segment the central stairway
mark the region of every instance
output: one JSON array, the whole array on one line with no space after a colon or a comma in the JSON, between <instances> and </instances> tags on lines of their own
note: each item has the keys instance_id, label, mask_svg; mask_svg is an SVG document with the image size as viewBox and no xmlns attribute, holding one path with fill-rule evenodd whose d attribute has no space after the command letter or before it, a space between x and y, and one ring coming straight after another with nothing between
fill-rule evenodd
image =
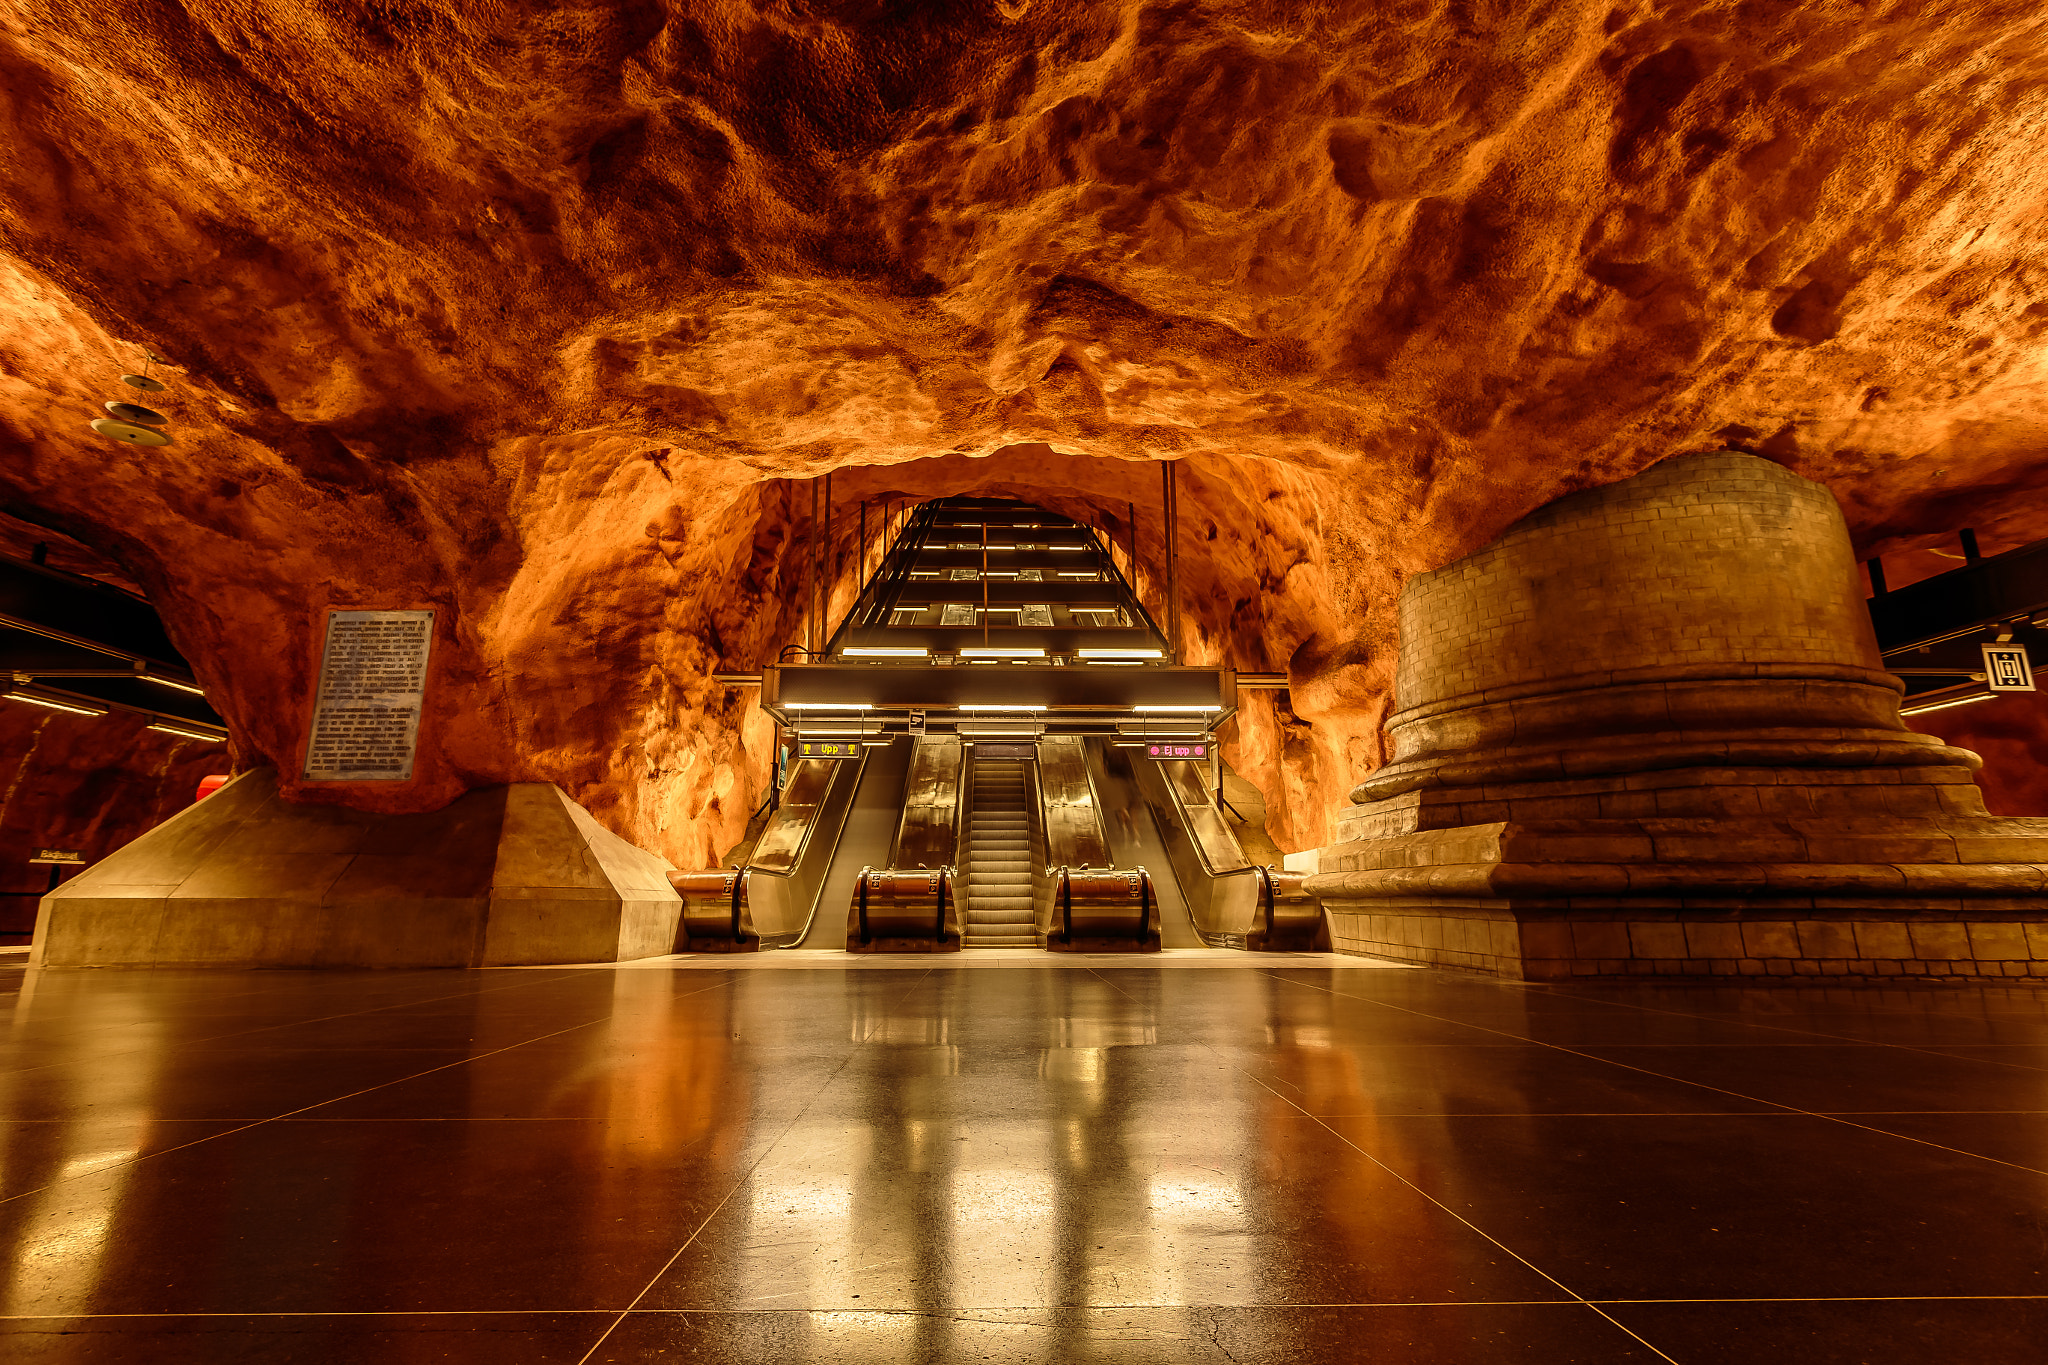
<instances>
[{"instance_id":1,"label":"central stairway","mask_svg":"<svg viewBox=\"0 0 2048 1365\"><path fill-rule=\"evenodd\" d=\"M965 858L966 892L962 930L962 947L1040 947L1033 914L1034 837L1027 810L1028 791L1022 761L980 760L973 764L970 816Z\"/></svg>"}]
</instances>

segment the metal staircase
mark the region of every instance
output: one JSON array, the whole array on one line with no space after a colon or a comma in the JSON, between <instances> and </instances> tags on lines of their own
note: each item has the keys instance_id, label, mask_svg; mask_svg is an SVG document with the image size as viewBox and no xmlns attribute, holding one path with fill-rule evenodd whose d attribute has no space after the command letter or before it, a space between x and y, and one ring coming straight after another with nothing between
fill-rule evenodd
<instances>
[{"instance_id":1,"label":"metal staircase","mask_svg":"<svg viewBox=\"0 0 2048 1365\"><path fill-rule=\"evenodd\" d=\"M1039 947L1033 911L1034 833L1027 810L1028 790L1022 761L980 760L973 764L970 816L965 853L966 892L962 928L962 947Z\"/></svg>"}]
</instances>

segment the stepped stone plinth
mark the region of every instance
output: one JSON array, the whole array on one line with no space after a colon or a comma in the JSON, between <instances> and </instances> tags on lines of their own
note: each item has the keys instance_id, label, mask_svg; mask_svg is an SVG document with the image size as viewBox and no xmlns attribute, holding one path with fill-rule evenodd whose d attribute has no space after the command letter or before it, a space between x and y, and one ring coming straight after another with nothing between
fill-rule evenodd
<instances>
[{"instance_id":1,"label":"stepped stone plinth","mask_svg":"<svg viewBox=\"0 0 2048 1365\"><path fill-rule=\"evenodd\" d=\"M245 774L63 884L42 900L31 961L43 966L464 967L614 961L673 952L681 901L667 882L668 862L613 835L552 783L518 783L472 791L437 812L391 815L283 801L272 769Z\"/></svg>"},{"instance_id":2,"label":"stepped stone plinth","mask_svg":"<svg viewBox=\"0 0 2048 1365\"><path fill-rule=\"evenodd\" d=\"M1391 761L1358 785L1308 888L1326 903L1337 949L1538 979L1610 975L2048 976L2048 820L1990 817L1973 779L1978 756L1906 729L1898 717L1901 683L1882 668L1841 511L1827 490L1761 458L1729 451L1670 459L1622 483L1565 497L1530 515L1483 551L1411 581L1403 591Z\"/></svg>"}]
</instances>

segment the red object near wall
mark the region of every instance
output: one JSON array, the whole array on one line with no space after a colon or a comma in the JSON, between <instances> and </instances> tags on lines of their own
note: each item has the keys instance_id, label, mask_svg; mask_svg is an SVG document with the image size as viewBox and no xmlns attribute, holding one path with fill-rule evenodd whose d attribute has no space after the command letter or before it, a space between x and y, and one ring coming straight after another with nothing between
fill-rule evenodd
<instances>
[{"instance_id":1,"label":"red object near wall","mask_svg":"<svg viewBox=\"0 0 2048 1365\"><path fill-rule=\"evenodd\" d=\"M229 775L208 775L200 779L197 788L196 800L202 800L216 792L230 780Z\"/></svg>"}]
</instances>

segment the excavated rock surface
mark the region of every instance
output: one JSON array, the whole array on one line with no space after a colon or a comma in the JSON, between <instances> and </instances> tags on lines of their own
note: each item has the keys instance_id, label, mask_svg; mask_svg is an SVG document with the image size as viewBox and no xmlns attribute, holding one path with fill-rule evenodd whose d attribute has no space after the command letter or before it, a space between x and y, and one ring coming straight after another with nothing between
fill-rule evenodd
<instances>
[{"instance_id":1,"label":"excavated rock surface","mask_svg":"<svg viewBox=\"0 0 2048 1365\"><path fill-rule=\"evenodd\" d=\"M436 607L436 674L414 783L295 791L384 810L431 808L480 783L554 779L626 836L689 864L735 840L759 792L769 725L711 671L754 669L798 635L810 478L834 470L837 500L1005 492L1101 520L1139 502L1140 558L1157 558L1157 461L1181 460L1193 656L1292 673L1291 710L1255 700L1234 751L1289 847L1319 842L1346 787L1378 757L1400 581L1474 550L1533 507L1679 452L1737 443L1829 483L1869 554L1931 547L1973 523L1991 551L2040 536L2048 344L2048 13L2032 0L1727 3L1049 4L235 4L24 0L0 17L0 502L105 554L147 590L233 728L238 759L298 771L324 608ZM144 451L94 438L83 425L152 348L177 445ZM836 604L852 594L851 526L839 521Z\"/></svg>"},{"instance_id":2,"label":"excavated rock surface","mask_svg":"<svg viewBox=\"0 0 2048 1365\"><path fill-rule=\"evenodd\" d=\"M86 718L23 705L0 706L0 943L33 929L38 895L49 888L50 867L26 862L40 848L76 850L93 863L193 802L201 777L229 771L226 746L147 731L143 718L116 713L100 718Z\"/></svg>"}]
</instances>

